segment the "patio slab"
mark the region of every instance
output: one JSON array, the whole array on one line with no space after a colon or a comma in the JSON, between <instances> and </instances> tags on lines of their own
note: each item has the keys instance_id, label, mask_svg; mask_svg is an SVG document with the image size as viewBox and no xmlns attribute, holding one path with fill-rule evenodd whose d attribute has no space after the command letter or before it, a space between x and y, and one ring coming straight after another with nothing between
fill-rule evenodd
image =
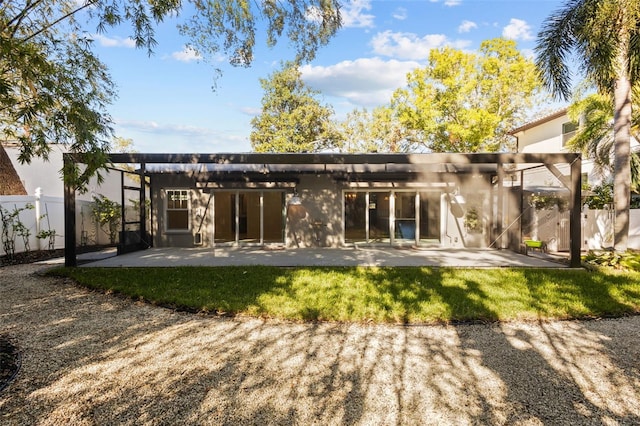
<instances>
[{"instance_id":1,"label":"patio slab","mask_svg":"<svg viewBox=\"0 0 640 426\"><path fill-rule=\"evenodd\" d=\"M145 250L82 263L82 267L146 267L201 266L228 266L265 265L285 267L308 266L407 266L462 267L516 267L563 268L568 266L551 256L542 254L526 256L509 250L475 249L403 248L378 247L322 248L271 250L255 247L226 248L153 248Z\"/></svg>"}]
</instances>

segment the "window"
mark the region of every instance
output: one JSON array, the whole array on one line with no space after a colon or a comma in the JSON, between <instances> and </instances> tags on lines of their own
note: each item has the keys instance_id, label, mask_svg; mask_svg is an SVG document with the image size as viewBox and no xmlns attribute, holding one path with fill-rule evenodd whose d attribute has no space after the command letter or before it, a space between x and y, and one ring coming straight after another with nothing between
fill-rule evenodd
<instances>
[{"instance_id":1,"label":"window","mask_svg":"<svg viewBox=\"0 0 640 426\"><path fill-rule=\"evenodd\" d=\"M167 197L166 220L166 230L189 230L189 190L167 190L166 193Z\"/></svg>"},{"instance_id":2,"label":"window","mask_svg":"<svg viewBox=\"0 0 640 426\"><path fill-rule=\"evenodd\" d=\"M567 142L574 136L578 127L578 123L569 122L567 122L562 124L562 147L566 146Z\"/></svg>"}]
</instances>

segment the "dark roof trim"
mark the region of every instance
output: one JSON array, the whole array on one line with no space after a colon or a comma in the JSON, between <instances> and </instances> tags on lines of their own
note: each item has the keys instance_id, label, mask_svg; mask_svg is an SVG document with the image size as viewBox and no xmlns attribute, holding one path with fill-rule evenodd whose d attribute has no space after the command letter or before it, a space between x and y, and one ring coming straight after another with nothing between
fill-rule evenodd
<instances>
[{"instance_id":1,"label":"dark roof trim","mask_svg":"<svg viewBox=\"0 0 640 426\"><path fill-rule=\"evenodd\" d=\"M518 133L525 131L538 126L545 123L561 117L567 113L567 109L563 107L563 109L534 121L524 124L524 125L510 131L508 134L514 136Z\"/></svg>"},{"instance_id":2,"label":"dark roof trim","mask_svg":"<svg viewBox=\"0 0 640 426\"><path fill-rule=\"evenodd\" d=\"M347 154L325 153L244 153L190 154L164 154L118 153L109 155L108 160L114 164L124 163L131 164L203 164L211 163L222 164L280 164L284 165L305 164L412 164L416 165L435 164L453 164L462 165L477 164L538 163L547 164L570 163L580 156L575 153L441 153L417 154ZM83 163L84 155L80 154L64 154L68 161Z\"/></svg>"}]
</instances>

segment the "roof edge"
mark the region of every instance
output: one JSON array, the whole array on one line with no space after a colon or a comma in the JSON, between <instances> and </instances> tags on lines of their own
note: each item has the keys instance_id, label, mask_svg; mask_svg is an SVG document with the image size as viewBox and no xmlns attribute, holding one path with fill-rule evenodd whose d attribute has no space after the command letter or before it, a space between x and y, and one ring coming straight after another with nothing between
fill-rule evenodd
<instances>
[{"instance_id":1,"label":"roof edge","mask_svg":"<svg viewBox=\"0 0 640 426\"><path fill-rule=\"evenodd\" d=\"M553 113L531 122L525 124L508 132L509 135L513 136L517 133L528 130L532 128L547 122L561 117L562 116L567 114L567 107L557 111Z\"/></svg>"}]
</instances>

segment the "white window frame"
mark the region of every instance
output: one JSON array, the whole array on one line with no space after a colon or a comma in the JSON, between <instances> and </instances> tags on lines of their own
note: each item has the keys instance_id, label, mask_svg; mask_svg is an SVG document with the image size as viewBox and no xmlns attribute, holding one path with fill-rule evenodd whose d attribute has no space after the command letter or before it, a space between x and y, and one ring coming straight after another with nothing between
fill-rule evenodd
<instances>
[{"instance_id":1,"label":"white window frame","mask_svg":"<svg viewBox=\"0 0 640 426\"><path fill-rule=\"evenodd\" d=\"M190 233L192 228L191 205L191 190L184 188L171 188L169 189L164 189L165 196L164 215L164 228L166 233ZM183 211L186 209L169 209L169 201L170 194L176 192L186 192L187 201L187 228L169 228L168 211Z\"/></svg>"}]
</instances>

